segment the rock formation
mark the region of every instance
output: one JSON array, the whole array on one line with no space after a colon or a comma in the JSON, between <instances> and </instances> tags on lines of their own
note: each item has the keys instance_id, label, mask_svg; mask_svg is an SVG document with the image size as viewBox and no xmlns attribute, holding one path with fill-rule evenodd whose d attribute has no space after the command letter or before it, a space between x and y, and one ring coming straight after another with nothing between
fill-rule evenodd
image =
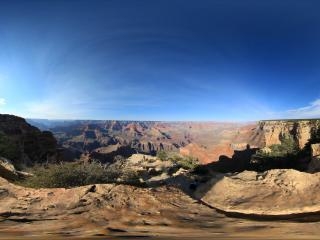
<instances>
[{"instance_id":1,"label":"rock formation","mask_svg":"<svg viewBox=\"0 0 320 240\"><path fill-rule=\"evenodd\" d=\"M311 144L311 160L308 167L308 172L314 173L315 172L319 172L320 170L320 143L316 143L318 144Z\"/></svg>"},{"instance_id":2,"label":"rock formation","mask_svg":"<svg viewBox=\"0 0 320 240\"><path fill-rule=\"evenodd\" d=\"M57 144L56 141L51 132L45 131L43 132L27 123L23 118L17 117L12 115L0 114L0 156L10 159L15 166L28 165L38 162L45 162L50 160L55 157Z\"/></svg>"},{"instance_id":3,"label":"rock formation","mask_svg":"<svg viewBox=\"0 0 320 240\"><path fill-rule=\"evenodd\" d=\"M168 151L179 152L183 155L188 155L199 159L200 162L204 164L215 162L224 157L236 160L239 160L239 153L249 148L253 150L260 148L269 147L274 144L281 144L282 139L289 136L293 138L301 149L302 149L312 136L316 132L320 129L320 120L281 120L277 121L264 121L247 123L199 122L159 122L137 121L70 121L63 125L57 125L50 129L54 134L61 146L69 150L70 156L79 157L82 153L87 153L100 159L108 159L108 162L115 155L130 152L121 150L130 148L132 153L140 153L154 155L159 151ZM117 150L112 150L116 146Z\"/></svg>"},{"instance_id":4,"label":"rock formation","mask_svg":"<svg viewBox=\"0 0 320 240\"><path fill-rule=\"evenodd\" d=\"M315 119L313 120L295 120L263 121L259 121L257 130L264 136L263 140L263 144L267 147L274 144L281 144L281 138L289 135L293 137L297 142L301 150L311 137L313 133L317 131L320 127L320 120Z\"/></svg>"},{"instance_id":5,"label":"rock formation","mask_svg":"<svg viewBox=\"0 0 320 240\"><path fill-rule=\"evenodd\" d=\"M255 134L255 124L206 122L202 123L190 122L175 122L121 121L75 121L66 123L68 126L56 126L50 129L58 140L59 144L73 152L87 153L103 158L102 154L110 155L111 148L120 147L130 147L136 153L140 153L154 155L159 151L179 152L184 155L190 155L199 159L202 163L206 163L218 160L221 155L232 156L235 150L241 150L246 149L248 144L253 147L260 145L261 136Z\"/></svg>"},{"instance_id":6,"label":"rock formation","mask_svg":"<svg viewBox=\"0 0 320 240\"><path fill-rule=\"evenodd\" d=\"M16 170L13 164L9 160L2 157L0 157L0 176L3 178L10 180L17 180L32 176L32 174L25 172Z\"/></svg>"},{"instance_id":7,"label":"rock formation","mask_svg":"<svg viewBox=\"0 0 320 240\"><path fill-rule=\"evenodd\" d=\"M319 186L319 175L304 174L286 170L274 171L259 175L248 171L234 176L217 176L220 181L211 182L208 188L201 195L202 201L196 201L177 188L166 186L155 188L139 188L125 185L107 184L100 184L84 186L70 189L61 188L41 189L33 189L17 186L0 177L0 239L19 239L29 237L33 239L92 239L134 238L176 239L272 239L276 238L293 239L316 239L319 233L319 222L309 222L316 217L315 212L318 208L319 197L316 193ZM247 217L296 217L292 214L307 214L306 223L302 222L274 221L258 221L227 217L211 207L219 209L226 213L239 213Z\"/></svg>"},{"instance_id":8,"label":"rock formation","mask_svg":"<svg viewBox=\"0 0 320 240\"><path fill-rule=\"evenodd\" d=\"M15 180L19 178L19 177L18 173L17 173L15 168L11 162L7 159L0 157L0 176L6 179L13 180Z\"/></svg>"},{"instance_id":9,"label":"rock formation","mask_svg":"<svg viewBox=\"0 0 320 240\"><path fill-rule=\"evenodd\" d=\"M295 170L281 169L283 170L276 169L261 173L245 171L238 174L219 174L205 184L199 187L195 195L199 199L214 208L230 214L250 215L290 218L288 217L310 214L320 213L320 195L317 194L320 184L320 173L312 174L301 172Z\"/></svg>"},{"instance_id":10,"label":"rock formation","mask_svg":"<svg viewBox=\"0 0 320 240\"><path fill-rule=\"evenodd\" d=\"M163 187L154 189L112 184L98 184L69 189L62 188L42 189L34 189L26 188L12 184L0 177L0 239L10 239L15 238L19 239L27 234L32 234L32 240L36 237L60 239L67 236L73 239L80 237L88 239L103 237L118 236L124 238L163 235L175 236L179 231L182 235L186 228L194 229L194 219L201 215L210 214L212 219L217 213L203 205L197 203L191 198L178 189L171 187ZM198 235L206 232L206 228L191 231ZM205 224L206 220L199 217L198 222Z\"/></svg>"}]
</instances>

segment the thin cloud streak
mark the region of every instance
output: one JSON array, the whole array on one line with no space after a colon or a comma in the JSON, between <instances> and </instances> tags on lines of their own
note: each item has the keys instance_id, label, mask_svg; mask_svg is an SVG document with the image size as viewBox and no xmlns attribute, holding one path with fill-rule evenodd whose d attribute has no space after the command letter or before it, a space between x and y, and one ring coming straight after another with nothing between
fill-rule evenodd
<instances>
[{"instance_id":1,"label":"thin cloud streak","mask_svg":"<svg viewBox=\"0 0 320 240\"><path fill-rule=\"evenodd\" d=\"M317 99L311 102L306 106L294 109L291 109L283 111L273 112L275 111L266 112L267 119L299 119L320 118L320 99Z\"/></svg>"},{"instance_id":2,"label":"thin cloud streak","mask_svg":"<svg viewBox=\"0 0 320 240\"><path fill-rule=\"evenodd\" d=\"M307 106L295 109L288 110L286 113L288 116L288 117L301 118L316 118L320 117L320 99L318 99L312 102Z\"/></svg>"},{"instance_id":3,"label":"thin cloud streak","mask_svg":"<svg viewBox=\"0 0 320 240\"><path fill-rule=\"evenodd\" d=\"M6 105L6 100L4 98L0 98L0 107Z\"/></svg>"}]
</instances>

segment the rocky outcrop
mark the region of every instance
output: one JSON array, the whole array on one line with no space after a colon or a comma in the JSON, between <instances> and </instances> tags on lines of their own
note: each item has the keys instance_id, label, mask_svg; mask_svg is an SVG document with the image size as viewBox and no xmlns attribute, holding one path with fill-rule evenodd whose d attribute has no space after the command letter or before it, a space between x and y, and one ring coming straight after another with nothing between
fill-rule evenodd
<instances>
[{"instance_id":1,"label":"rocky outcrop","mask_svg":"<svg viewBox=\"0 0 320 240\"><path fill-rule=\"evenodd\" d=\"M38 162L44 162L52 160L55 158L57 145L56 141L51 132L45 131L43 132L27 123L23 118L17 117L12 115L0 114L0 155L9 159L10 159L15 166L28 165Z\"/></svg>"},{"instance_id":2,"label":"rocky outcrop","mask_svg":"<svg viewBox=\"0 0 320 240\"><path fill-rule=\"evenodd\" d=\"M275 177L246 172L241 175L229 176L225 175L216 177L222 182L216 181L215 198L212 202L208 197L201 201L194 200L178 189L170 186L165 186L157 188L139 188L127 185L111 184L99 184L67 189L63 188L39 189L31 189L12 184L0 177L0 239L24 239L28 236L33 239L143 239L275 239L315 239L319 234L319 222L309 222L316 219L317 215L309 216L305 223L299 217L299 222L275 221L276 217L272 216L272 220L265 221L261 219L258 221L228 217L213 209L210 205L217 207L216 201L226 213L231 212L253 211L271 209L270 214L287 204L287 210L294 204L298 210L308 214L318 206L319 198L315 191L319 180L316 184L312 175L310 185L303 175L296 174L297 181L283 172L268 172ZM272 193L272 189L276 189L274 197ZM285 215L287 219L293 215ZM290 212L285 210L284 215ZM292 188L298 190L292 192ZM282 184L281 180L286 180Z\"/></svg>"},{"instance_id":3,"label":"rocky outcrop","mask_svg":"<svg viewBox=\"0 0 320 240\"><path fill-rule=\"evenodd\" d=\"M320 143L316 144L312 144L311 147L311 157L314 158L319 158L320 156Z\"/></svg>"},{"instance_id":4,"label":"rocky outcrop","mask_svg":"<svg viewBox=\"0 0 320 240\"><path fill-rule=\"evenodd\" d=\"M191 175L189 170L185 169L180 165L169 160L161 160L156 157L148 155L138 154L134 154L126 160L122 167L123 169L127 169L129 173L129 171L133 171L137 172L140 178L140 181L146 184L146 186L153 187L166 184L170 184L172 186L177 186L185 192L191 189L189 189L190 184L194 181L194 177Z\"/></svg>"},{"instance_id":5,"label":"rocky outcrop","mask_svg":"<svg viewBox=\"0 0 320 240\"><path fill-rule=\"evenodd\" d=\"M8 180L14 180L25 179L23 178L34 176L30 173L16 170L12 163L11 164L10 160L0 157L0 177L4 178Z\"/></svg>"},{"instance_id":6,"label":"rocky outcrop","mask_svg":"<svg viewBox=\"0 0 320 240\"><path fill-rule=\"evenodd\" d=\"M96 160L97 160L102 163L111 163L115 161L115 157L120 155L121 156L125 158L127 158L131 156L133 154L137 152L129 146L122 146L119 144L115 144L117 145L111 145L107 147L98 148L91 152L90 153L88 157L89 161Z\"/></svg>"},{"instance_id":7,"label":"rocky outcrop","mask_svg":"<svg viewBox=\"0 0 320 240\"><path fill-rule=\"evenodd\" d=\"M220 210L226 213L232 214L271 217L282 217L286 218L296 216L320 213L320 195L314 193L317 193L320 185L320 173L312 174L286 169L281 170L272 170L262 173L245 171L238 174L221 174L217 175L208 182L199 187L196 193L196 197L205 203L216 209Z\"/></svg>"},{"instance_id":8,"label":"rocky outcrop","mask_svg":"<svg viewBox=\"0 0 320 240\"><path fill-rule=\"evenodd\" d=\"M308 166L308 172L315 173L320 171L320 143L316 144L311 144L311 160Z\"/></svg>"},{"instance_id":9,"label":"rocky outcrop","mask_svg":"<svg viewBox=\"0 0 320 240\"><path fill-rule=\"evenodd\" d=\"M297 142L301 150L309 140L314 132L316 132L320 127L320 120L315 119L313 120L294 120L260 121L258 124L257 131L261 132L264 137L262 140L264 146L269 146L275 144L281 144L281 138L291 135Z\"/></svg>"},{"instance_id":10,"label":"rocky outcrop","mask_svg":"<svg viewBox=\"0 0 320 240\"><path fill-rule=\"evenodd\" d=\"M18 173L17 173L15 168L12 163L8 160L4 158L0 157L0 177L2 177L9 180L17 180L19 177Z\"/></svg>"},{"instance_id":11,"label":"rocky outcrop","mask_svg":"<svg viewBox=\"0 0 320 240\"><path fill-rule=\"evenodd\" d=\"M207 231L207 227L195 229L194 223L207 225L207 218L199 217L211 214L212 221L217 214L211 209L198 203L178 189L172 187L148 188L138 188L133 186L114 184L99 184L67 189L63 188L39 189L31 189L12 184L0 177L0 239L21 239L30 234L33 239L61 239L67 237L74 239L82 238L89 239L108 239L114 235L124 239L157 236L171 237L175 236L190 237L190 231L195 236L203 236ZM186 235L186 229L190 229Z\"/></svg>"}]
</instances>

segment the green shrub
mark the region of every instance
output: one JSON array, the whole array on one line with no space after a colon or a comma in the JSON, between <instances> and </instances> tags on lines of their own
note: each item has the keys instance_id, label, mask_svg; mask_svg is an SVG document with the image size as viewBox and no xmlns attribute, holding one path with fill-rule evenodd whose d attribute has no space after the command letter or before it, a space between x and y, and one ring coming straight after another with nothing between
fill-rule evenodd
<instances>
[{"instance_id":1,"label":"green shrub","mask_svg":"<svg viewBox=\"0 0 320 240\"><path fill-rule=\"evenodd\" d=\"M257 151L256 156L263 157L283 157L290 156L298 154L299 150L299 147L297 143L291 135L287 136L285 136L281 138L281 144L276 144L272 145L269 147L271 151L270 152L266 152L262 151L261 150Z\"/></svg>"},{"instance_id":2,"label":"green shrub","mask_svg":"<svg viewBox=\"0 0 320 240\"><path fill-rule=\"evenodd\" d=\"M181 167L185 169L189 169L192 170L196 168L199 164L199 162L196 158L189 156L174 155L171 159L170 157L171 161L172 161Z\"/></svg>"},{"instance_id":3,"label":"green shrub","mask_svg":"<svg viewBox=\"0 0 320 240\"><path fill-rule=\"evenodd\" d=\"M119 183L138 186L143 186L139 179L137 173L129 170L120 169L111 165L107 166L95 162L91 163L74 163L52 164L47 165L43 166L36 166L30 169L34 176L20 182L24 186L36 188L50 188L63 187L67 188L86 185L92 184L107 183Z\"/></svg>"},{"instance_id":4,"label":"green shrub","mask_svg":"<svg viewBox=\"0 0 320 240\"><path fill-rule=\"evenodd\" d=\"M157 155L157 158L163 161L166 161L168 158L168 153L162 150L160 150L159 152L158 150L156 157Z\"/></svg>"},{"instance_id":5,"label":"green shrub","mask_svg":"<svg viewBox=\"0 0 320 240\"><path fill-rule=\"evenodd\" d=\"M171 161L181 167L185 169L189 169L193 170L195 167L199 165L199 161L195 158L190 156L184 156L177 154L179 153L171 152L159 151L157 154L157 158L163 161L167 161L167 160Z\"/></svg>"},{"instance_id":6,"label":"green shrub","mask_svg":"<svg viewBox=\"0 0 320 240\"><path fill-rule=\"evenodd\" d=\"M299 163L300 154L301 152L297 143L293 137L291 135L287 136L283 136L281 139L281 144L275 144L270 146L269 149L263 149L259 150L251 157L250 162L251 166L250 170L265 171L269 169L278 168L287 168L302 169L303 166Z\"/></svg>"}]
</instances>

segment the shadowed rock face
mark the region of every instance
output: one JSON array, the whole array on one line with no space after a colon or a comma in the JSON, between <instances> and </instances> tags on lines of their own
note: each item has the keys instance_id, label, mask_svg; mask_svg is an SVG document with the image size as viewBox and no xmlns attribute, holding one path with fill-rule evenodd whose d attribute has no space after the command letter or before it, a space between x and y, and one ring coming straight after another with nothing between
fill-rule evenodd
<instances>
[{"instance_id":1,"label":"shadowed rock face","mask_svg":"<svg viewBox=\"0 0 320 240\"><path fill-rule=\"evenodd\" d=\"M56 151L57 143L51 132L45 131L41 132L38 128L34 127L29 124L22 118L10 115L0 114L0 155L9 159L17 166L22 165L29 165L38 162L44 162L51 159L55 157Z\"/></svg>"},{"instance_id":2,"label":"shadowed rock face","mask_svg":"<svg viewBox=\"0 0 320 240\"><path fill-rule=\"evenodd\" d=\"M320 171L320 143L316 143L318 144L311 144L311 160L308 167L308 172L312 172L312 173Z\"/></svg>"}]
</instances>

